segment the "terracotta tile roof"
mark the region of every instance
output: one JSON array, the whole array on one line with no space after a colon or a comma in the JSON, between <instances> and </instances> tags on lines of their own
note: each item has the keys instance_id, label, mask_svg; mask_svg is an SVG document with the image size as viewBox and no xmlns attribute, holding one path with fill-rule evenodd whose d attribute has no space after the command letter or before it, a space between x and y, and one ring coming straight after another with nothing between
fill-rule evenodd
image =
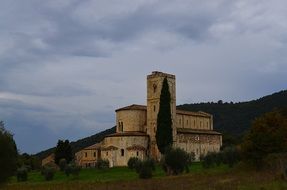
<instances>
[{"instance_id":1,"label":"terracotta tile roof","mask_svg":"<svg viewBox=\"0 0 287 190\"><path fill-rule=\"evenodd\" d=\"M147 107L145 105L141 105L133 104L131 105L117 109L117 110L114 111L118 112L116 111L129 110L142 110L146 111Z\"/></svg>"},{"instance_id":2,"label":"terracotta tile roof","mask_svg":"<svg viewBox=\"0 0 287 190\"><path fill-rule=\"evenodd\" d=\"M177 132L180 133L184 133L199 134L204 134L217 135L221 135L221 133L215 131L209 130L199 130L184 128L177 128Z\"/></svg>"},{"instance_id":3,"label":"terracotta tile roof","mask_svg":"<svg viewBox=\"0 0 287 190\"><path fill-rule=\"evenodd\" d=\"M100 149L101 145L101 143L97 143L95 144L94 144L83 149L84 150L89 150L96 149Z\"/></svg>"},{"instance_id":4,"label":"terracotta tile roof","mask_svg":"<svg viewBox=\"0 0 287 190\"><path fill-rule=\"evenodd\" d=\"M176 113L179 114L185 115L198 116L208 117L212 116L211 114L201 111L195 112L182 110L178 110L177 108ZM143 105L131 104L133 105L131 105L117 109L118 110L114 110L117 112L117 111L128 110L141 110L145 111L147 110L147 106Z\"/></svg>"},{"instance_id":5,"label":"terracotta tile roof","mask_svg":"<svg viewBox=\"0 0 287 190\"><path fill-rule=\"evenodd\" d=\"M125 136L149 136L147 134L143 132L132 131L130 132L124 132L114 133L106 136L106 137L110 137Z\"/></svg>"}]
</instances>

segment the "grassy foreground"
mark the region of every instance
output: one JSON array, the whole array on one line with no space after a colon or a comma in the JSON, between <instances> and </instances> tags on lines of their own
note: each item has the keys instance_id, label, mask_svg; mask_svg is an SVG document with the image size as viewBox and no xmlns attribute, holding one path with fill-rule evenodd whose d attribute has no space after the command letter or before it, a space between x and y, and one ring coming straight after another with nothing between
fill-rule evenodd
<instances>
[{"instance_id":1,"label":"grassy foreground","mask_svg":"<svg viewBox=\"0 0 287 190\"><path fill-rule=\"evenodd\" d=\"M179 190L197 189L202 190L215 189L222 190L226 189L253 190L276 190L287 189L287 182L286 182L271 174L267 173L251 171L242 171L240 168L230 169L226 166L221 166L209 169L203 169L200 163L196 163L191 166L190 173L177 176L170 176L166 177L160 167L157 167L152 179L146 180L139 179L136 173L124 167L116 168L112 168L107 170L101 171L94 169L86 169L82 170L78 179L67 178L63 173L57 172L53 181L49 182L44 181L43 177L41 176L39 172L30 173L27 182L18 183L14 177L11 181L4 189L11 190L31 189L32 190L58 190L81 189L90 190L94 189L99 190L118 189L133 190L131 189L142 190L155 190L159 189L164 190L170 190L174 189Z\"/></svg>"}]
</instances>

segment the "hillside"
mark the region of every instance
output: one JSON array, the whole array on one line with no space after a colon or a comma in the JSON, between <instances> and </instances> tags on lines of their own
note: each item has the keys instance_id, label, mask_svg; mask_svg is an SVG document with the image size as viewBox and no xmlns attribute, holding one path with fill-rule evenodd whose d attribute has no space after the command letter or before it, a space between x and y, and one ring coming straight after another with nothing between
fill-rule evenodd
<instances>
[{"instance_id":1,"label":"hillside","mask_svg":"<svg viewBox=\"0 0 287 190\"><path fill-rule=\"evenodd\" d=\"M116 127L112 127L112 128L106 130L88 137L81 139L78 140L74 142L71 142L71 145L74 152L76 152L88 146L90 146L101 141L102 141L105 136L110 134L115 133L116 129ZM55 147L48 149L44 151L42 151L36 154L40 159L42 159L46 157L52 153L53 153Z\"/></svg>"},{"instance_id":2,"label":"hillside","mask_svg":"<svg viewBox=\"0 0 287 190\"><path fill-rule=\"evenodd\" d=\"M202 111L207 112L213 114L214 118L214 129L220 132L230 134L230 135L239 137L243 135L248 130L253 119L262 114L270 111L276 108L283 107L287 107L287 90L284 90L261 98L256 100L246 102L232 103L224 103L219 101L218 103L210 103L188 104L181 105L177 106L178 109L192 111ZM81 149L101 141L106 135L116 132L114 127L104 131L91 136L79 140L71 143L74 153ZM35 155L43 158L47 156L53 152L54 148L50 148Z\"/></svg>"},{"instance_id":3,"label":"hillside","mask_svg":"<svg viewBox=\"0 0 287 190\"><path fill-rule=\"evenodd\" d=\"M274 109L274 108L287 107L287 89L261 98L256 100L246 102L232 103L224 103L220 101L217 103L208 103L190 104L186 104L178 106L178 109L186 110L191 111L202 111L207 112L213 114L214 118L214 129L220 132L230 134L234 136L242 136L249 128L253 119L261 115Z\"/></svg>"}]
</instances>

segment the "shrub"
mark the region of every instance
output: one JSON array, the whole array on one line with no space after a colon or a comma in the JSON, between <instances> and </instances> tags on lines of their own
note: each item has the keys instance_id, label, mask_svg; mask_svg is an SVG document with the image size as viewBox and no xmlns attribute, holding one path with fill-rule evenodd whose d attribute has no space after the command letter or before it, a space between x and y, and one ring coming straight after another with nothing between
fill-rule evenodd
<instances>
[{"instance_id":1,"label":"shrub","mask_svg":"<svg viewBox=\"0 0 287 190\"><path fill-rule=\"evenodd\" d=\"M67 162L65 158L62 158L61 160L60 158L59 165L61 171L65 171L65 169L67 166Z\"/></svg>"},{"instance_id":2,"label":"shrub","mask_svg":"<svg viewBox=\"0 0 287 190\"><path fill-rule=\"evenodd\" d=\"M53 179L55 171L55 169L51 167L44 167L41 173L44 175L46 181L51 181Z\"/></svg>"},{"instance_id":3,"label":"shrub","mask_svg":"<svg viewBox=\"0 0 287 190\"><path fill-rule=\"evenodd\" d=\"M222 157L223 163L228 165L229 167L233 167L234 165L240 161L240 155L238 149L236 147L232 146L233 147L228 147L224 149L222 153Z\"/></svg>"},{"instance_id":4,"label":"shrub","mask_svg":"<svg viewBox=\"0 0 287 190\"><path fill-rule=\"evenodd\" d=\"M105 169L109 168L109 162L110 161L106 160L99 159L97 163L95 165L96 168L99 169Z\"/></svg>"},{"instance_id":5,"label":"shrub","mask_svg":"<svg viewBox=\"0 0 287 190\"><path fill-rule=\"evenodd\" d=\"M192 160L192 155L189 154L183 150L179 148L175 148L174 150L173 148L167 150L165 155L163 159L163 167L167 174L168 175L177 175L181 173L185 170L188 172L188 167L190 164Z\"/></svg>"},{"instance_id":6,"label":"shrub","mask_svg":"<svg viewBox=\"0 0 287 190\"><path fill-rule=\"evenodd\" d=\"M17 181L19 182L23 181L27 181L28 175L28 171L26 167L22 166L21 168L17 169Z\"/></svg>"},{"instance_id":7,"label":"shrub","mask_svg":"<svg viewBox=\"0 0 287 190\"><path fill-rule=\"evenodd\" d=\"M79 174L81 170L81 167L76 165L75 163L71 163L67 165L65 169L65 174L68 176L72 175L74 179L75 178L78 178Z\"/></svg>"},{"instance_id":8,"label":"shrub","mask_svg":"<svg viewBox=\"0 0 287 190\"><path fill-rule=\"evenodd\" d=\"M282 175L283 180L284 179L287 179L286 177L287 175L287 153L272 153L274 154L270 154L263 160L264 162L265 167L264 168L266 169L275 176Z\"/></svg>"},{"instance_id":9,"label":"shrub","mask_svg":"<svg viewBox=\"0 0 287 190\"><path fill-rule=\"evenodd\" d=\"M156 164L154 159L150 158L149 157L146 161L145 159L146 164L149 165L152 170L155 171L155 166Z\"/></svg>"},{"instance_id":10,"label":"shrub","mask_svg":"<svg viewBox=\"0 0 287 190\"><path fill-rule=\"evenodd\" d=\"M145 160L147 161L143 161L139 170L138 175L139 173L139 178L143 179L147 179L152 177L152 169L153 171L152 166L150 160Z\"/></svg>"},{"instance_id":11,"label":"shrub","mask_svg":"<svg viewBox=\"0 0 287 190\"><path fill-rule=\"evenodd\" d=\"M128 168L131 169L136 169L136 167L139 161L140 163L140 160L136 157L131 157L128 161Z\"/></svg>"},{"instance_id":12,"label":"shrub","mask_svg":"<svg viewBox=\"0 0 287 190\"><path fill-rule=\"evenodd\" d=\"M202 159L202 165L204 168L208 168L213 167L216 161L216 158L217 154L212 152L213 153L209 152L208 152L206 156Z\"/></svg>"}]
</instances>

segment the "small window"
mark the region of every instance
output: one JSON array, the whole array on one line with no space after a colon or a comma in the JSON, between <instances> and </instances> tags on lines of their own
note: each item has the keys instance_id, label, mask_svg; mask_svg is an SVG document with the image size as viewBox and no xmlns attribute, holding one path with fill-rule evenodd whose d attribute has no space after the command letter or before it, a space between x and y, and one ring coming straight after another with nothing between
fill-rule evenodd
<instances>
[{"instance_id":1,"label":"small window","mask_svg":"<svg viewBox=\"0 0 287 190\"><path fill-rule=\"evenodd\" d=\"M106 156L108 156L108 150L106 153Z\"/></svg>"},{"instance_id":2,"label":"small window","mask_svg":"<svg viewBox=\"0 0 287 190\"><path fill-rule=\"evenodd\" d=\"M186 120L186 124L188 125L188 120Z\"/></svg>"},{"instance_id":3,"label":"small window","mask_svg":"<svg viewBox=\"0 0 287 190\"><path fill-rule=\"evenodd\" d=\"M153 91L155 94L157 87L157 85L155 84L153 84Z\"/></svg>"},{"instance_id":4,"label":"small window","mask_svg":"<svg viewBox=\"0 0 287 190\"><path fill-rule=\"evenodd\" d=\"M139 152L138 151L136 152L137 156L139 156Z\"/></svg>"},{"instance_id":5,"label":"small window","mask_svg":"<svg viewBox=\"0 0 287 190\"><path fill-rule=\"evenodd\" d=\"M94 157L96 157L96 152L93 153Z\"/></svg>"},{"instance_id":6,"label":"small window","mask_svg":"<svg viewBox=\"0 0 287 190\"><path fill-rule=\"evenodd\" d=\"M87 157L87 152L85 152L85 157Z\"/></svg>"},{"instance_id":7,"label":"small window","mask_svg":"<svg viewBox=\"0 0 287 190\"><path fill-rule=\"evenodd\" d=\"M121 156L124 156L124 149L121 149Z\"/></svg>"}]
</instances>

